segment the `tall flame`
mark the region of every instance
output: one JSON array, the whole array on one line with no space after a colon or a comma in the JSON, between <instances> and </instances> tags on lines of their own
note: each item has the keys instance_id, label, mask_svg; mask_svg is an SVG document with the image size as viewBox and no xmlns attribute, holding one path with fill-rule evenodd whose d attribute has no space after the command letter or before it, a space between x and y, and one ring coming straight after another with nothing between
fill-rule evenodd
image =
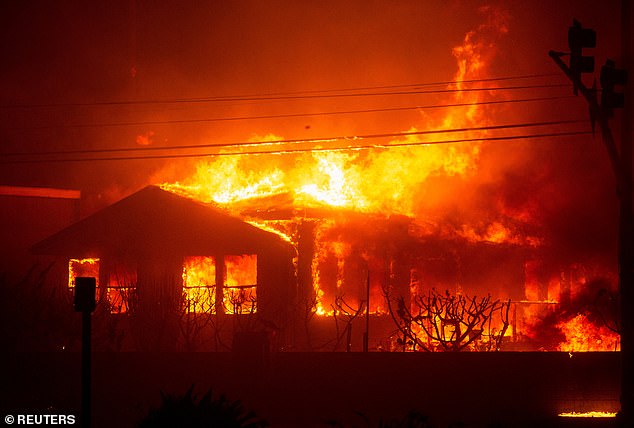
<instances>
[{"instance_id":1,"label":"tall flame","mask_svg":"<svg viewBox=\"0 0 634 428\"><path fill-rule=\"evenodd\" d=\"M255 155L240 154L207 159L199 163L194 174L180 182L163 184L162 188L209 202L229 204L257 197L269 197L281 194L289 194L295 208L326 206L351 209L359 212L415 215L417 198L429 178L435 176L464 176L476 172L480 153L480 143L458 144L441 144L371 149L362 151L323 151L299 154ZM410 132L416 132L420 129L439 130L439 134L423 135L408 135L382 143L383 147L393 144L412 143L416 144L464 137L466 133L441 133L445 130L486 124L482 108L477 104L481 96L478 91L462 91L469 80L483 77L494 52L491 37L507 31L505 17L498 10L485 10L489 17L487 22L465 36L462 44L452 50L458 66L451 89L456 89L455 99L466 106L447 110L445 115L435 117L425 116L422 124L410 127ZM273 135L252 138L265 148L267 141L276 143L272 147L277 147L284 138ZM484 137L484 132L472 133L469 138Z\"/></svg>"}]
</instances>

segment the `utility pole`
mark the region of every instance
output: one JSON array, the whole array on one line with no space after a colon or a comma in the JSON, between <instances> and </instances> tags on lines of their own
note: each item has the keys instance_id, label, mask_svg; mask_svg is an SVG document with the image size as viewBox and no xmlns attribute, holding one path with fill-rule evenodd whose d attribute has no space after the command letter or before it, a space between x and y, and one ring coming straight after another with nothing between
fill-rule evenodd
<instances>
[{"instance_id":1,"label":"utility pole","mask_svg":"<svg viewBox=\"0 0 634 428\"><path fill-rule=\"evenodd\" d=\"M564 53L550 51L549 55L573 83L574 94L580 92L588 102L593 129L596 120L600 127L603 142L607 150L616 179L619 205L619 220L618 253L620 309L621 361L621 402L620 425L624 427L634 427L634 223L632 191L633 184L632 165L632 146L633 140L632 127L634 95L633 84L625 85L628 70L633 70L631 50L633 46L631 29L632 11L630 0L621 0L622 36L621 47L624 70L616 70L614 61L608 60L601 73L602 94L600 106L597 97L596 88L587 89L581 80L581 72L593 72L593 64L590 68L588 58L581 56L581 47L594 47L594 40L590 44L587 37L592 30L582 28L580 23L575 20L569 31L569 46L571 50L570 68L561 59ZM608 121L614 108L623 107L621 142L619 146L615 143ZM624 94L613 94L614 84L624 86Z\"/></svg>"}]
</instances>

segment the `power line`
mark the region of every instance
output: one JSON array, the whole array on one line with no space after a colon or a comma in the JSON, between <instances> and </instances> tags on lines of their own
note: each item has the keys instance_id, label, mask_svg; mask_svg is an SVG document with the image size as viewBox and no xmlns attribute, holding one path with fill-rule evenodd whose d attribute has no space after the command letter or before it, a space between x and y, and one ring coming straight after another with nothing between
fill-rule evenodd
<instances>
[{"instance_id":1,"label":"power line","mask_svg":"<svg viewBox=\"0 0 634 428\"><path fill-rule=\"evenodd\" d=\"M262 96L236 96L193 98L189 98L154 100L134 100L106 101L86 103L65 103L43 104L19 105L0 105L4 109L34 108L71 107L83 107L154 104L210 103L215 102L240 101L264 101L339 98L405 95L439 94L444 93L469 92L497 91L508 90L518 90L565 87L569 87L569 84L560 84L520 85L516 86L496 87L442 89L401 91L330 94L288 95Z\"/></svg>"},{"instance_id":2,"label":"power line","mask_svg":"<svg viewBox=\"0 0 634 428\"><path fill-rule=\"evenodd\" d=\"M49 160L36 160L0 161L0 164L56 163L106 161L142 160L155 159L170 159L204 157L236 156L255 155L264 155L268 154L279 155L308 152L324 152L357 151L372 149L382 149L413 146L449 144L492 141L508 141L528 139L551 138L570 136L591 135L592 131L572 131L568 132L533 134L526 135L491 137L486 137L467 139L444 140L421 142L408 142L388 144L381 144L361 145L333 148L324 148L320 147L276 150L272 151L232 152L218 153L180 154L170 155L139 156L115 157L87 158L72 158Z\"/></svg>"},{"instance_id":3,"label":"power line","mask_svg":"<svg viewBox=\"0 0 634 428\"><path fill-rule=\"evenodd\" d=\"M254 97L265 96L288 95L313 94L316 93L343 92L367 90L388 89L420 87L428 87L450 85L502 81L549 77L556 77L560 75L556 73L545 73L541 74L531 74L515 76L507 76L490 78L476 79L470 79L458 81L445 81L421 83L404 84L357 87L333 89L310 90L279 92L258 93L228 96L219 96L213 98L236 97Z\"/></svg>"},{"instance_id":4,"label":"power line","mask_svg":"<svg viewBox=\"0 0 634 428\"><path fill-rule=\"evenodd\" d=\"M341 136L319 137L304 139L284 139L269 141L237 142L227 143L171 146L153 147L141 147L98 149L66 150L44 151L36 153L16 152L0 154L0 157L41 156L80 154L157 151L174 150L187 150L207 148L220 148L267 145L319 143L346 140L374 139L378 138L399 137L465 132L488 131L563 125L569 124L586 123L587 119L574 119L572 120L565 120L484 126L433 130L379 133L351 136Z\"/></svg>"},{"instance_id":5,"label":"power line","mask_svg":"<svg viewBox=\"0 0 634 428\"><path fill-rule=\"evenodd\" d=\"M0 164L30 164L53 163L85 162L100 161L146 160L153 159L169 159L224 156L273 154L277 155L307 152L340 151L354 151L371 149L404 147L413 146L492 141L509 141L521 139L590 135L592 131L568 131L562 132L490 137L481 137L464 139L407 142L358 145L352 145L340 147L325 147L293 148L277 150L265 150L230 152L184 153L176 154L140 155L134 156L100 157L82 158L84 157L49 159L24 159L0 161Z\"/></svg>"},{"instance_id":6,"label":"power line","mask_svg":"<svg viewBox=\"0 0 634 428\"><path fill-rule=\"evenodd\" d=\"M110 122L86 124L76 124L66 125L62 124L38 126L4 128L10 130L38 130L64 128L120 127L129 126L154 125L162 125L232 121L277 119L290 118L324 116L387 112L449 108L487 105L521 103L528 102L549 101L561 99L575 98L575 95L564 95L560 96L556 96L516 99L505 100L485 101L466 103L436 104L368 109L345 110L316 112L310 112L253 116L244 116L190 119L178 119L172 120L150 121Z\"/></svg>"},{"instance_id":7,"label":"power line","mask_svg":"<svg viewBox=\"0 0 634 428\"><path fill-rule=\"evenodd\" d=\"M346 151L350 151L365 150L379 148L390 148L431 145L450 144L491 141L509 141L523 139L571 136L582 135L591 135L592 131L570 131L568 132L533 134L528 134L513 136L486 137L466 139L442 140L422 142L410 142L379 144L351 146L336 148L316 148L294 149L287 149L275 151L231 152L233 153L215 153L204 155L195 155L198 156L208 156L212 157L223 156L248 155L275 154L288 154L300 152Z\"/></svg>"}]
</instances>

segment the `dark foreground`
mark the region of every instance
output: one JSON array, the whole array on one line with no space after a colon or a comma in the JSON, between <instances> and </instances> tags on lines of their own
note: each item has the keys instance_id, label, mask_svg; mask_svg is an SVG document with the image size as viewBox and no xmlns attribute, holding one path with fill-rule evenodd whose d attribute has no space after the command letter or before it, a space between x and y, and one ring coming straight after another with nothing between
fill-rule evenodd
<instances>
[{"instance_id":1,"label":"dark foreground","mask_svg":"<svg viewBox=\"0 0 634 428\"><path fill-rule=\"evenodd\" d=\"M231 400L239 400L275 427L378 427L403 418L412 410L429 417L430 427L519 427L542 426L571 427L603 427L616 426L614 419L557 418L560 412L615 411L619 410L619 353L613 353L466 353L408 354L398 353L283 353L262 356L221 353L100 353L93 356L93 427L132 427L161 403L161 391L171 394L183 394L192 384L201 396L211 388L216 396L224 394ZM80 355L74 352L6 354L3 359L0 404L1 416L34 413L80 414Z\"/></svg>"}]
</instances>

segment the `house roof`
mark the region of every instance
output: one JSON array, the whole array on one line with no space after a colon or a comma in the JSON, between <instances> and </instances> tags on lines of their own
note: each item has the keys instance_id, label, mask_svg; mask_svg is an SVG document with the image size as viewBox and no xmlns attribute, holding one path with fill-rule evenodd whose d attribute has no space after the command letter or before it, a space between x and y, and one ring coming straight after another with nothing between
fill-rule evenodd
<instances>
[{"instance_id":1,"label":"house roof","mask_svg":"<svg viewBox=\"0 0 634 428\"><path fill-rule=\"evenodd\" d=\"M249 254L275 253L290 251L292 247L275 234L262 230L209 205L165 191L155 186L149 186L64 229L33 246L31 250L34 254L61 255L72 257L98 257L105 254L148 254L165 253L177 255Z\"/></svg>"}]
</instances>

